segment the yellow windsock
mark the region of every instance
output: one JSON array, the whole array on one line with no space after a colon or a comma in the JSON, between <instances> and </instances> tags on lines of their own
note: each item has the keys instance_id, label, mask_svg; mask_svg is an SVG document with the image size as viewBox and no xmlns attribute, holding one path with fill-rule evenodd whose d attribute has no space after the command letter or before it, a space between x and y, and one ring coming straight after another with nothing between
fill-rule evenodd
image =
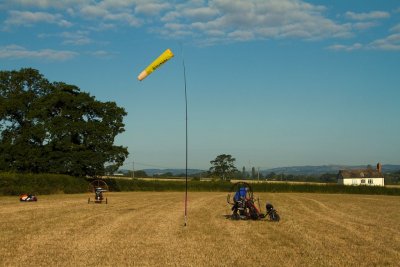
<instances>
[{"instance_id":1,"label":"yellow windsock","mask_svg":"<svg viewBox=\"0 0 400 267\"><path fill-rule=\"evenodd\" d=\"M139 74L138 79L140 81L147 77L147 76L160 66L166 62L171 58L174 56L174 55L170 49L167 49L156 59Z\"/></svg>"}]
</instances>

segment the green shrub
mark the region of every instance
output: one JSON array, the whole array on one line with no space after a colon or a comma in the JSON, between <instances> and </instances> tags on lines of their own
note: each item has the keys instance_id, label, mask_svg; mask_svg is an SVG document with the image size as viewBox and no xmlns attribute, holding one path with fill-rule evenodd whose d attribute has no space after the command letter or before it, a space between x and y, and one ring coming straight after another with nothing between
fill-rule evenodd
<instances>
[{"instance_id":1,"label":"green shrub","mask_svg":"<svg viewBox=\"0 0 400 267\"><path fill-rule=\"evenodd\" d=\"M69 193L77 193L86 192L87 188L87 181L83 178L74 177L65 175L53 174L41 174L19 173L0 173L0 195L18 195L23 193L42 194Z\"/></svg>"},{"instance_id":2,"label":"green shrub","mask_svg":"<svg viewBox=\"0 0 400 267\"><path fill-rule=\"evenodd\" d=\"M42 194L71 193L80 193L87 192L89 183L94 179L85 179L81 177L74 177L65 175L51 174L32 174L10 173L0 173L0 195L18 195L23 193ZM255 183L251 185L255 192L293 192L343 194L363 194L396 195L400 195L400 188L394 188L363 186L346 186L334 184L306 184L284 183ZM184 180L180 181L173 181L132 179L104 179L108 186L110 191L118 192L123 191L185 191L186 185ZM204 181L192 180L188 182L188 191L197 192L205 191L214 192L228 192L231 188L233 184L228 181L215 180L209 181Z\"/></svg>"}]
</instances>

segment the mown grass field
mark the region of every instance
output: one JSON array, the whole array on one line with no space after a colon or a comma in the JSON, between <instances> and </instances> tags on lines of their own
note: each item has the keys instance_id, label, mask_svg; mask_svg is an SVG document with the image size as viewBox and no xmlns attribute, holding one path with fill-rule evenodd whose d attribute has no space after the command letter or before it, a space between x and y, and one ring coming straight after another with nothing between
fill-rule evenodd
<instances>
[{"instance_id":1,"label":"mown grass field","mask_svg":"<svg viewBox=\"0 0 400 267\"><path fill-rule=\"evenodd\" d=\"M257 193L263 206L267 200L276 207L282 219L279 223L264 221L232 221L225 218L230 212L225 193L189 192L188 225L183 227L184 192L128 192L123 193L108 193L108 205L87 204L88 194L38 196L38 203L20 203L17 197L0 197L0 266L133 266L280 266L398 266L400 259L400 196L392 196L289 193Z\"/></svg>"}]
</instances>

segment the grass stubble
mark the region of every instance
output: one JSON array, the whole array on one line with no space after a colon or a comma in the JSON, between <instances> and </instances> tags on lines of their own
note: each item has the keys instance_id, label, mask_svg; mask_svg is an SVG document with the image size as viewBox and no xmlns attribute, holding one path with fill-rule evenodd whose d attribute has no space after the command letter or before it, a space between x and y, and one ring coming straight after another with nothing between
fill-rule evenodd
<instances>
[{"instance_id":1,"label":"grass stubble","mask_svg":"<svg viewBox=\"0 0 400 267\"><path fill-rule=\"evenodd\" d=\"M263 211L267 199L275 206L282 218L279 223L264 221L234 221L226 219L225 215L230 214L230 208L226 203L226 193L189 192L188 225L183 227L184 192L123 192L107 194L109 204L87 204L88 194L39 196L38 203L20 203L17 197L0 197L0 266L7 266L128 266L224 266L240 264L246 266L397 266L400 261L400 196L347 195L292 193L258 193Z\"/></svg>"}]
</instances>

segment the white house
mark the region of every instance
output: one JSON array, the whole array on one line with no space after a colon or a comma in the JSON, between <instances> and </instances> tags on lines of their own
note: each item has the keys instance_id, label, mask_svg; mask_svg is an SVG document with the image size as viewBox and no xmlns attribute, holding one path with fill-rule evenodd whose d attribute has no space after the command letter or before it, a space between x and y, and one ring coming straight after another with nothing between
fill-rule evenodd
<instances>
[{"instance_id":1,"label":"white house","mask_svg":"<svg viewBox=\"0 0 400 267\"><path fill-rule=\"evenodd\" d=\"M376 170L371 168L356 170L340 170L338 174L337 179L338 184L345 185L353 185L380 186L384 186L384 177L382 173L382 168L380 163L378 163Z\"/></svg>"}]
</instances>

